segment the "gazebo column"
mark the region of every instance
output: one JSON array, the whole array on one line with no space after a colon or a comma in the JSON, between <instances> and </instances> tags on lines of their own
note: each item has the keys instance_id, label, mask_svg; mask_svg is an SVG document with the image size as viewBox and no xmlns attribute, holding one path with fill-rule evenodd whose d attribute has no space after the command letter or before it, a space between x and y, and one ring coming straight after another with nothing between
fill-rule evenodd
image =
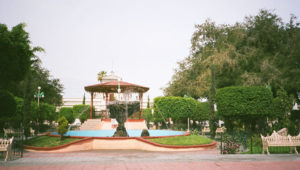
<instances>
[{"instance_id":1,"label":"gazebo column","mask_svg":"<svg viewBox=\"0 0 300 170\"><path fill-rule=\"evenodd\" d=\"M105 119L108 119L108 110L107 106L108 102L108 94L106 91L105 96L105 109L106 107Z\"/></svg>"},{"instance_id":2,"label":"gazebo column","mask_svg":"<svg viewBox=\"0 0 300 170\"><path fill-rule=\"evenodd\" d=\"M90 114L90 119L92 119L93 105L93 96L94 92L91 92L91 101Z\"/></svg>"},{"instance_id":3,"label":"gazebo column","mask_svg":"<svg viewBox=\"0 0 300 170\"><path fill-rule=\"evenodd\" d=\"M139 93L140 105L140 119L144 118L143 117L143 93L141 92Z\"/></svg>"}]
</instances>

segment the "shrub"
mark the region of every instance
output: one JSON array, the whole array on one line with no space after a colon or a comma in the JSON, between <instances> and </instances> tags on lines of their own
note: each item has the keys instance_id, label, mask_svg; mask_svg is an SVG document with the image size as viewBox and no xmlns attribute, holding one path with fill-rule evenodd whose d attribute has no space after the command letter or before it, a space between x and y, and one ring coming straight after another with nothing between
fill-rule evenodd
<instances>
[{"instance_id":1,"label":"shrub","mask_svg":"<svg viewBox=\"0 0 300 170\"><path fill-rule=\"evenodd\" d=\"M90 105L87 105L84 104L80 105L74 105L73 108L73 114L75 118L79 118L82 123L87 120L88 117L90 117ZM95 117L95 111L93 107L92 116Z\"/></svg>"},{"instance_id":2,"label":"shrub","mask_svg":"<svg viewBox=\"0 0 300 170\"><path fill-rule=\"evenodd\" d=\"M233 120L239 120L247 126L253 128L256 123L255 120L260 119L266 118L266 117L271 114L272 110L271 105L272 107L272 93L269 89L265 87L260 87L254 86L252 87L228 87L217 90L216 97L216 101L218 113L219 116L223 117L225 121L225 125L228 129L232 129L233 123L232 125Z\"/></svg>"},{"instance_id":3,"label":"shrub","mask_svg":"<svg viewBox=\"0 0 300 170\"><path fill-rule=\"evenodd\" d=\"M62 140L64 134L68 131L68 123L67 119L63 116L61 117L57 120L58 124L58 132L60 135Z\"/></svg>"},{"instance_id":4,"label":"shrub","mask_svg":"<svg viewBox=\"0 0 300 170\"><path fill-rule=\"evenodd\" d=\"M65 108L61 108L59 112L59 117L60 117L64 116L68 121L70 124L74 122L75 120L75 118L73 114L73 109L71 108L63 107Z\"/></svg>"},{"instance_id":5,"label":"shrub","mask_svg":"<svg viewBox=\"0 0 300 170\"><path fill-rule=\"evenodd\" d=\"M222 153L225 154L234 154L238 152L239 150L240 144L237 143L232 141L228 138L225 136L224 137L223 149Z\"/></svg>"},{"instance_id":6,"label":"shrub","mask_svg":"<svg viewBox=\"0 0 300 170\"><path fill-rule=\"evenodd\" d=\"M191 135L199 135L199 131L197 129L193 129L191 132Z\"/></svg>"},{"instance_id":7,"label":"shrub","mask_svg":"<svg viewBox=\"0 0 300 170\"><path fill-rule=\"evenodd\" d=\"M191 120L198 121L208 120L208 114L209 116L208 108L208 104L206 103L201 103L196 100L192 98L176 97L158 97L154 99L154 121L156 122L164 120L162 119L171 118L175 121L181 120L186 121L189 116Z\"/></svg>"},{"instance_id":8,"label":"shrub","mask_svg":"<svg viewBox=\"0 0 300 170\"><path fill-rule=\"evenodd\" d=\"M39 108L39 113L40 115L44 115L44 120L48 120L50 123L55 120L56 116L56 107L52 105L45 103L40 103Z\"/></svg>"},{"instance_id":9,"label":"shrub","mask_svg":"<svg viewBox=\"0 0 300 170\"><path fill-rule=\"evenodd\" d=\"M143 129L141 135L142 137L149 136L150 136L150 134L148 130L147 129Z\"/></svg>"}]
</instances>

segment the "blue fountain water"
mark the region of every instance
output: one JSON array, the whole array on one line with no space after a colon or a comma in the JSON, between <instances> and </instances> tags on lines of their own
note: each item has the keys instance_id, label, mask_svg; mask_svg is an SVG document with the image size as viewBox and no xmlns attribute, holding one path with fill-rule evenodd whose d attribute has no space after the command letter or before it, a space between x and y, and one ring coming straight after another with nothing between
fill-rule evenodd
<instances>
[{"instance_id":1,"label":"blue fountain water","mask_svg":"<svg viewBox=\"0 0 300 170\"><path fill-rule=\"evenodd\" d=\"M115 131L116 130L82 130L80 131L69 131L64 135L67 136L73 136L90 137L112 137ZM181 131L163 130L148 130L150 134L151 137L160 136L165 136L182 135L186 133ZM142 132L142 130L127 130L127 132L129 135L129 137L140 137ZM54 135L58 135L58 133L56 132L51 133Z\"/></svg>"}]
</instances>

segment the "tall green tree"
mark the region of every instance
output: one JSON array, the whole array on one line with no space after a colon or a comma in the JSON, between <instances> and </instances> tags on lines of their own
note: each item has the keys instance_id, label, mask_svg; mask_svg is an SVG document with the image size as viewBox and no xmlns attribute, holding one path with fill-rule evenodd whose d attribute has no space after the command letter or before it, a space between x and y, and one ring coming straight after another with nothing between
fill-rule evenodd
<instances>
[{"instance_id":1,"label":"tall green tree","mask_svg":"<svg viewBox=\"0 0 300 170\"><path fill-rule=\"evenodd\" d=\"M169 84L164 90L165 95L173 96L182 96L186 94L196 98L209 96L210 83L210 64L215 65L215 85L217 89L229 86L249 86L256 85L263 86L267 85L271 86L274 94L280 89L283 88L290 94L296 95L300 90L300 68L300 53L298 49L300 48L300 28L295 16L292 16L289 23L283 23L280 17L270 11L262 10L255 16L244 17L246 21L232 25L217 25L213 22L209 20L202 24L194 26L196 29L191 40L191 54L182 61L178 63L178 67Z\"/></svg>"},{"instance_id":2,"label":"tall green tree","mask_svg":"<svg viewBox=\"0 0 300 170\"><path fill-rule=\"evenodd\" d=\"M30 45L29 34L24 30L25 24L19 24L14 27L10 30L8 30L7 26L3 24L0 24L0 80L1 78L0 84L0 88L4 89L8 89L13 83L17 83L23 80L28 71L30 67L30 59L33 54L33 51Z\"/></svg>"}]
</instances>

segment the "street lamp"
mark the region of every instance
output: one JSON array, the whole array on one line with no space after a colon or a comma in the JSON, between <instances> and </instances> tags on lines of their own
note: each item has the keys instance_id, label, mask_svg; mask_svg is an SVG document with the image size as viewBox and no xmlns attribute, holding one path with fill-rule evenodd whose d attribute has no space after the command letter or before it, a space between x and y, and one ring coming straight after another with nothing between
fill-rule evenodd
<instances>
[{"instance_id":1,"label":"street lamp","mask_svg":"<svg viewBox=\"0 0 300 170\"><path fill-rule=\"evenodd\" d=\"M40 92L41 88L42 87L38 86L38 93L35 94L34 97L37 98L38 104L39 107L39 102L40 98L44 98L44 92Z\"/></svg>"}]
</instances>

